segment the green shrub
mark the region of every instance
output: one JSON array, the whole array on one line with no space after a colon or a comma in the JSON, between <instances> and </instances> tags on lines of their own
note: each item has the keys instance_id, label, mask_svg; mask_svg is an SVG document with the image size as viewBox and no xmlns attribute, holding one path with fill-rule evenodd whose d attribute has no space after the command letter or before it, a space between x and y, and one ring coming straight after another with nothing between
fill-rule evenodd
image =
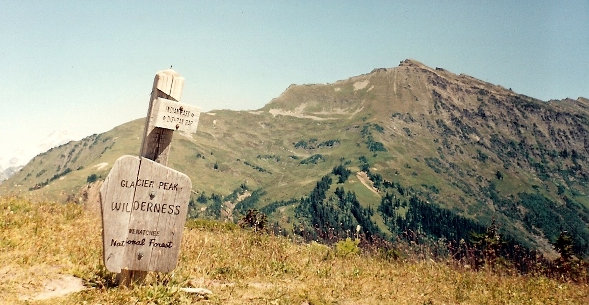
<instances>
[{"instance_id":1,"label":"green shrub","mask_svg":"<svg viewBox=\"0 0 589 305\"><path fill-rule=\"evenodd\" d=\"M87 179L87 183L94 183L98 178L99 177L95 174L92 174L88 176Z\"/></svg>"},{"instance_id":2,"label":"green shrub","mask_svg":"<svg viewBox=\"0 0 589 305\"><path fill-rule=\"evenodd\" d=\"M349 237L344 240L342 240L338 241L335 245L335 252L336 256L343 257L351 256L352 255L356 255L360 253L359 243L360 241L359 239L355 239L353 240Z\"/></svg>"}]
</instances>

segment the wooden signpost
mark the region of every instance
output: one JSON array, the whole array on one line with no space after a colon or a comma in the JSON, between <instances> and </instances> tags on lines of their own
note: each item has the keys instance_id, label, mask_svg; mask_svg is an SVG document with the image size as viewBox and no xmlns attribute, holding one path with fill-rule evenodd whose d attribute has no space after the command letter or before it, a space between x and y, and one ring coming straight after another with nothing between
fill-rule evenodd
<instances>
[{"instance_id":1,"label":"wooden signpost","mask_svg":"<svg viewBox=\"0 0 589 305\"><path fill-rule=\"evenodd\" d=\"M169 272L175 268L181 240L182 232L186 217L191 187L191 182L189 177L172 169L147 159L134 156L122 156L115 163L103 185L102 193L103 199L103 212L104 262L109 271L120 273L120 269Z\"/></svg>"},{"instance_id":2,"label":"wooden signpost","mask_svg":"<svg viewBox=\"0 0 589 305\"><path fill-rule=\"evenodd\" d=\"M142 281L148 271L171 272L177 263L192 185L190 178L184 174L167 167L167 163L173 131L195 132L198 123L199 113L195 107L178 102L181 96L184 79L174 71L169 69L157 73L155 77L145 126L140 156L123 156L117 159L100 189L103 227L103 257L106 268L110 271L119 273L119 285L128 285L133 282Z\"/></svg>"}]
</instances>

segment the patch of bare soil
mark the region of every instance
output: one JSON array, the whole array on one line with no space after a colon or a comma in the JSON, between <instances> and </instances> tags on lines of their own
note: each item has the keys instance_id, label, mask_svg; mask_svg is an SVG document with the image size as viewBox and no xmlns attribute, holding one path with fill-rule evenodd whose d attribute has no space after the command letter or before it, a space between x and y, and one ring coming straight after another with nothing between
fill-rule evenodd
<instances>
[{"instance_id":1,"label":"patch of bare soil","mask_svg":"<svg viewBox=\"0 0 589 305\"><path fill-rule=\"evenodd\" d=\"M374 187L372 182L364 171L363 171L356 173L356 176L361 183L367 188L376 194L378 194L378 190L375 188Z\"/></svg>"},{"instance_id":2,"label":"patch of bare soil","mask_svg":"<svg viewBox=\"0 0 589 305\"><path fill-rule=\"evenodd\" d=\"M45 300L66 295L84 290L86 289L83 283L82 279L75 277L71 275L61 275L57 278L54 278L46 281L43 287L42 291L36 293L32 295L22 296L19 299L23 301L36 300Z\"/></svg>"},{"instance_id":3,"label":"patch of bare soil","mask_svg":"<svg viewBox=\"0 0 589 305\"><path fill-rule=\"evenodd\" d=\"M242 194L238 196L236 202L226 201L223 204L224 208L221 211L222 220L223 219L227 219L233 221L233 211L236 205L243 200L251 196L251 192L247 191Z\"/></svg>"},{"instance_id":4,"label":"patch of bare soil","mask_svg":"<svg viewBox=\"0 0 589 305\"><path fill-rule=\"evenodd\" d=\"M326 120L326 118L317 117L317 116L306 115L302 113L295 112L282 110L278 109L271 109L269 112L274 116L281 115L286 116L290 116L300 118L310 119L312 120L319 121Z\"/></svg>"}]
</instances>

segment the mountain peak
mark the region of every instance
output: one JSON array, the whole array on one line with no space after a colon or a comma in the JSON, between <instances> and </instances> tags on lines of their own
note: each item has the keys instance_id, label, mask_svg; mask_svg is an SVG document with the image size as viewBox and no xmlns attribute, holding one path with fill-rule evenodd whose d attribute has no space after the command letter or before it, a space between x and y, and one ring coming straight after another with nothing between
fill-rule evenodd
<instances>
[{"instance_id":1,"label":"mountain peak","mask_svg":"<svg viewBox=\"0 0 589 305\"><path fill-rule=\"evenodd\" d=\"M433 70L431 68L424 64L416 60L412 59L406 59L401 61L400 62L398 66L399 67L413 67L424 68L429 70ZM375 68L369 73L372 74L382 72L386 72L394 70L396 68ZM440 68L436 68L436 70L445 70Z\"/></svg>"},{"instance_id":2,"label":"mountain peak","mask_svg":"<svg viewBox=\"0 0 589 305\"><path fill-rule=\"evenodd\" d=\"M414 66L423 67L427 67L427 66L420 62L416 60L412 59L406 59L402 61L401 61L399 65L400 66Z\"/></svg>"},{"instance_id":3,"label":"mountain peak","mask_svg":"<svg viewBox=\"0 0 589 305\"><path fill-rule=\"evenodd\" d=\"M375 68L369 73L355 76L329 84L303 85L291 85L279 96L266 105L264 109L275 115L283 115L319 119L351 118L361 112L384 114L391 110L404 113L411 112L418 114L425 114L430 113L433 106L432 99L432 92L439 94L462 105L475 103L466 91L482 89L486 92L502 95L510 95L504 88L483 82L472 77L463 77L441 68L431 68L414 59L406 59L401 61L398 67L388 68Z\"/></svg>"}]
</instances>

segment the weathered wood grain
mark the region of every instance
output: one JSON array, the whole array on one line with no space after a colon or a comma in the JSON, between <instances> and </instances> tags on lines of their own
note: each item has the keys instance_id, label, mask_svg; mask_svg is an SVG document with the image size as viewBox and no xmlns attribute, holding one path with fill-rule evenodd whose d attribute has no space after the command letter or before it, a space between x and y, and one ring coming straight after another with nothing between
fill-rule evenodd
<instances>
[{"instance_id":1,"label":"weathered wood grain","mask_svg":"<svg viewBox=\"0 0 589 305\"><path fill-rule=\"evenodd\" d=\"M158 97L176 101L180 100L184 82L184 78L173 70L169 69L158 72L155 76L146 120L146 124L144 129L142 146L140 151L140 155L149 159L165 165L167 164L168 157L173 134L173 130L155 127L154 104Z\"/></svg>"},{"instance_id":2,"label":"weathered wood grain","mask_svg":"<svg viewBox=\"0 0 589 305\"><path fill-rule=\"evenodd\" d=\"M116 162L101 189L103 224L104 261L108 270L117 273L124 269L133 270L169 272L175 268L181 244L182 231L185 223L192 184L189 177L184 174L145 158L130 156L122 156Z\"/></svg>"}]
</instances>

